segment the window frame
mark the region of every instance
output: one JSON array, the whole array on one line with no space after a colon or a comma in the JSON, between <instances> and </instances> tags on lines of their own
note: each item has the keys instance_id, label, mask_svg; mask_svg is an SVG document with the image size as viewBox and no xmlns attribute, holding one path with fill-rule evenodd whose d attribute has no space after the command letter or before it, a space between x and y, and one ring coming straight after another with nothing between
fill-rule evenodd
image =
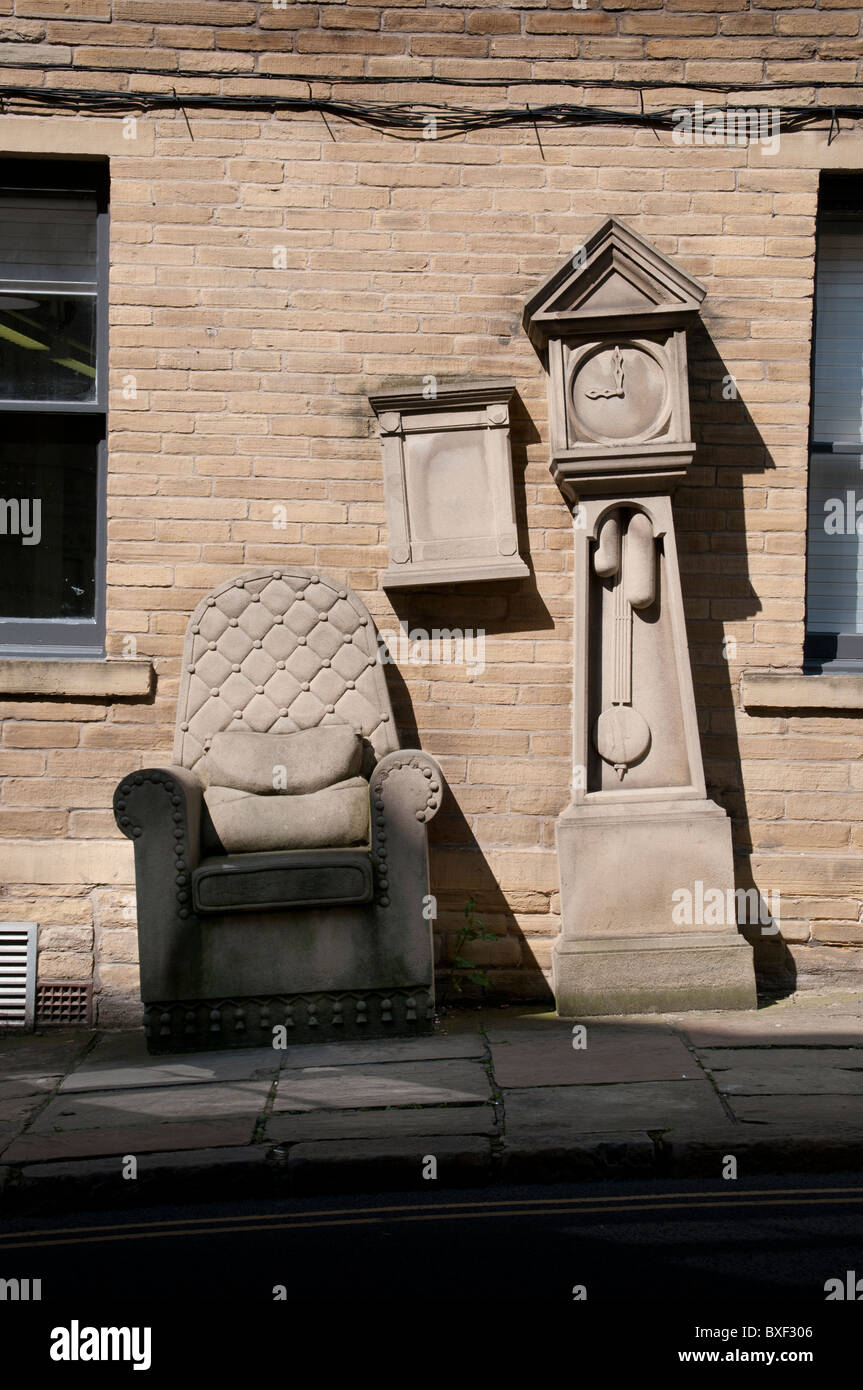
<instances>
[{"instance_id":1,"label":"window frame","mask_svg":"<svg viewBox=\"0 0 863 1390\"><path fill-rule=\"evenodd\" d=\"M92 659L105 657L106 628L108 359L109 281L109 165L107 159L42 159L6 155L0 161L0 190L37 194L85 195L96 199L96 291L95 316L96 344L96 383L92 401L0 400L0 419L5 413L57 416L89 416L103 419L101 437L96 445L96 501L94 563L94 609L93 618L7 618L0 615L0 658Z\"/></svg>"}]
</instances>

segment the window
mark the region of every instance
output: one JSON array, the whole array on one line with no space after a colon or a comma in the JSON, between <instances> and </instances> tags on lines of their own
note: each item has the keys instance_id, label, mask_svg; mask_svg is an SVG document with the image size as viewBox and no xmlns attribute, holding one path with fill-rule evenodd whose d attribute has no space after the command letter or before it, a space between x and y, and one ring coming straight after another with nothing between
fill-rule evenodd
<instances>
[{"instance_id":1,"label":"window","mask_svg":"<svg viewBox=\"0 0 863 1390\"><path fill-rule=\"evenodd\" d=\"M863 670L863 205L860 176L824 175L820 191L817 234L807 561L807 629L804 653L807 666Z\"/></svg>"},{"instance_id":2,"label":"window","mask_svg":"<svg viewBox=\"0 0 863 1390\"><path fill-rule=\"evenodd\" d=\"M0 160L0 654L7 656L101 656L104 652L104 612L107 355L107 165L100 163L9 160Z\"/></svg>"}]
</instances>

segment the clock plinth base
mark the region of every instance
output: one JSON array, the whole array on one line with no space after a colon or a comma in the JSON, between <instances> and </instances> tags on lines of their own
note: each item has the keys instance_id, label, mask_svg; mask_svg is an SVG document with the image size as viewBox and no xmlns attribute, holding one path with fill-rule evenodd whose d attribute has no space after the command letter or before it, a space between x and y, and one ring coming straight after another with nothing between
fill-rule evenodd
<instances>
[{"instance_id":1,"label":"clock plinth base","mask_svg":"<svg viewBox=\"0 0 863 1390\"><path fill-rule=\"evenodd\" d=\"M752 950L738 929L730 823L723 809L706 799L596 807L572 806L559 818L556 829L561 885L562 929L553 951L553 978L558 1014L570 1016L756 1007ZM774 935L777 929L769 922L761 930Z\"/></svg>"},{"instance_id":2,"label":"clock plinth base","mask_svg":"<svg viewBox=\"0 0 863 1390\"><path fill-rule=\"evenodd\" d=\"M683 949L675 938L656 937L556 942L552 956L553 982L558 1016L575 1019L636 1014L690 1012L700 1010L748 1010L756 1007L750 950L741 936L732 942L725 933L694 932Z\"/></svg>"}]
</instances>

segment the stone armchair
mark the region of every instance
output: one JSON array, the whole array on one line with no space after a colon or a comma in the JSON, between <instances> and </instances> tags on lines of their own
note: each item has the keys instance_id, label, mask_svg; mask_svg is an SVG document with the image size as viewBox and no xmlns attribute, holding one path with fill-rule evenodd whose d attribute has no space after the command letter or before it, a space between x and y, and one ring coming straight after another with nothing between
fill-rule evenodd
<instances>
[{"instance_id":1,"label":"stone armchair","mask_svg":"<svg viewBox=\"0 0 863 1390\"><path fill-rule=\"evenodd\" d=\"M118 827L134 843L141 989L150 1052L271 1044L281 1026L287 1043L421 1033L432 1027L434 995L426 826L441 804L442 775L426 753L400 750L372 619L353 593L326 576L294 567L252 571L221 585L200 603L191 619L185 643L172 766L131 773L115 790L114 812Z\"/></svg>"}]
</instances>

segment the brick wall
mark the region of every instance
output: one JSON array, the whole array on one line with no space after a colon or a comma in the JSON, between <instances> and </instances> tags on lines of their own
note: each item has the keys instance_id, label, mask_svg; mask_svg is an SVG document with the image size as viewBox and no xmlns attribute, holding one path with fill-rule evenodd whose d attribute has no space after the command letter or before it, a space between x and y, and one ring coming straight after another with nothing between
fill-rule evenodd
<instances>
[{"instance_id":1,"label":"brick wall","mask_svg":"<svg viewBox=\"0 0 863 1390\"><path fill-rule=\"evenodd\" d=\"M433 881L444 962L469 895L498 939L471 948L505 997L540 995L559 921L553 822L568 800L571 663L571 541L569 513L548 472L545 373L519 325L525 300L605 216L619 215L708 286L706 302L690 347L696 461L676 500L685 600L709 789L734 817L741 885L783 892L784 923L802 981L854 979L863 944L861 723L855 717L744 713L737 692L743 668L800 666L803 636L807 434L814 227L819 166L863 163L859 136L785 135L774 159L755 148L687 147L635 127L487 130L452 139L402 140L330 117L205 111L175 112L139 116L154 140L152 154L135 146L111 159L110 419L108 653L152 658L159 680L153 701L18 697L0 705L0 834L6 857L0 919L42 922L41 977L93 978L105 1023L137 1017L131 857L108 809L115 782L129 769L170 760L182 633L202 593L245 565L292 562L320 568L354 588L380 625L486 629L486 671L472 680L461 667L402 667L391 688L403 736L440 758L450 790L433 830ZM285 9L230 0L0 0L0 61L7 84L141 91L307 95L307 83L264 74L308 75L318 96L485 105L566 100L638 110L636 92L542 85L545 80L856 81L863 52L858 5L728 0L609 0L580 12L565 4L297 5ZM523 552L533 579L401 598L395 614L379 582L387 554L379 440L366 396L387 382L420 383L426 377L513 376L518 388L512 441ZM328 83L361 75L505 79L501 88ZM692 92L646 92L647 108L692 102ZM286 529L273 529L276 505L288 507ZM0 117L0 135L23 117Z\"/></svg>"}]
</instances>

